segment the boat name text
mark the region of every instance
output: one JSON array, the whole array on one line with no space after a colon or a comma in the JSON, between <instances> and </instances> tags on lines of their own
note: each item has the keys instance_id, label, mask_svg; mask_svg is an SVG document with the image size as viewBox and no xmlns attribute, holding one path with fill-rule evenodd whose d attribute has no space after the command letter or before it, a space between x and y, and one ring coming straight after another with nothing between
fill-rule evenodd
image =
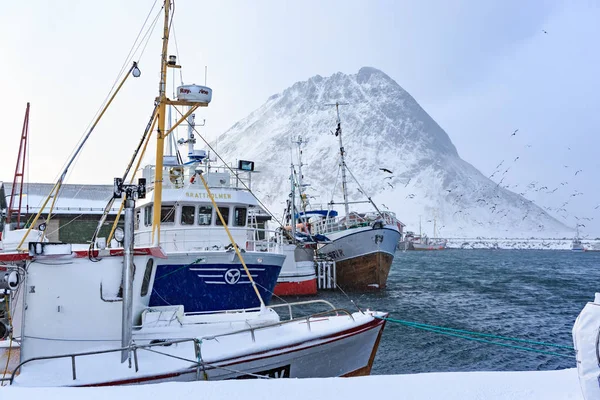
<instances>
[{"instance_id":1,"label":"boat name text","mask_svg":"<svg viewBox=\"0 0 600 400\"><path fill-rule=\"evenodd\" d=\"M201 192L203 193L186 192L186 197L189 198L209 198L209 197L208 193ZM231 199L231 194L223 193L211 193L211 197L214 199Z\"/></svg>"}]
</instances>

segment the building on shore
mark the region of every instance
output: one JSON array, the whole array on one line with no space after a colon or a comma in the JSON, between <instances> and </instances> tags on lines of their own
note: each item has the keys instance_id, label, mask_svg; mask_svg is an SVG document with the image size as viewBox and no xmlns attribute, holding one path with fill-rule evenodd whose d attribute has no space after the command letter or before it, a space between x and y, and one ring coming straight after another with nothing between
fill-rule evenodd
<instances>
[{"instance_id":1,"label":"building on shore","mask_svg":"<svg viewBox=\"0 0 600 400\"><path fill-rule=\"evenodd\" d=\"M36 228L42 223L46 223L46 236L50 242L78 243L85 243L90 240L97 226L100 217L108 201L113 195L113 185L63 184L52 211L51 219L47 221L52 199L48 202L36 224ZM25 183L22 190L20 227L27 227L39 211L45 199L55 185L50 183ZM10 203L12 184L0 181L0 209L2 213L0 217L0 233L4 230L7 209ZM101 230L99 237L107 237L118 213L120 202L115 202L104 225ZM17 229L16 216L13 215L10 229ZM12 208L18 207L18 198L16 198Z\"/></svg>"}]
</instances>

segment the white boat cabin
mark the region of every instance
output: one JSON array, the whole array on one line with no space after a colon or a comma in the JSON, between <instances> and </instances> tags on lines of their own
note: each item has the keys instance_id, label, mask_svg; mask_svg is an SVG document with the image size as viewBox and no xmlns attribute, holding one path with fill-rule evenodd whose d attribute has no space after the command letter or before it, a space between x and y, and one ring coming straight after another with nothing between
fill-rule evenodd
<instances>
[{"instance_id":1,"label":"white boat cabin","mask_svg":"<svg viewBox=\"0 0 600 400\"><path fill-rule=\"evenodd\" d=\"M248 250L266 250L270 245L265 239L269 236L264 228L265 218L258 218L261 209L257 201L249 191L251 171L239 170L237 176L232 179L226 167L213 167L209 165L175 165L164 167L163 185L161 207L160 245L166 252L197 250L222 250L230 245L230 240L212 202L196 171L201 170L219 210L235 241L240 248ZM152 225L154 209L154 194L153 185L149 184L146 198L138 200L136 208L136 245L148 245L152 243ZM154 166L146 166L143 171L143 175L149 183L154 181Z\"/></svg>"}]
</instances>

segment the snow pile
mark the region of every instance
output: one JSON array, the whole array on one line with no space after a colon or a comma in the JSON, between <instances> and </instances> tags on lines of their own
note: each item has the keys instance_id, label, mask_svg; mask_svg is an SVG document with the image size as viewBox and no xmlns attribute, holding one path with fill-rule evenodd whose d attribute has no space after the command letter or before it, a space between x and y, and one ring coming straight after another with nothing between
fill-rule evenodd
<instances>
[{"instance_id":1,"label":"snow pile","mask_svg":"<svg viewBox=\"0 0 600 400\"><path fill-rule=\"evenodd\" d=\"M582 400L576 369L555 371L515 372L469 372L374 376L354 378L300 379L247 380L233 381L178 383L166 383L142 386L87 388L27 388L7 387L0 389L3 398L22 399L69 400L73 399L100 400L109 399L114 400L138 398L211 399L279 400L283 398L287 400L323 399L336 400L362 400L373 397L406 399L485 400Z\"/></svg>"},{"instance_id":2,"label":"snow pile","mask_svg":"<svg viewBox=\"0 0 600 400\"><path fill-rule=\"evenodd\" d=\"M410 230L416 230L420 215L424 217L423 223L430 227L435 216L439 231L435 235L444 237L471 236L528 237L532 236L557 237L573 236L573 232L530 201L506 189L484 176L474 167L460 158L448 135L419 105L414 98L384 73L374 68L365 67L353 75L338 73L326 78L317 75L303 82L296 83L281 93L271 96L266 103L219 137L216 144L219 153L227 160L245 159L254 160L261 173L254 178L253 186L263 201L277 214L281 214L287 195L291 141L301 136L309 141L303 152L304 181L310 185L307 190L314 208L330 202L335 185L336 201L342 199L338 171L338 139L333 134L336 124L335 107L326 104L338 102L350 104L340 106L344 143L349 168L368 194L384 209L394 211ZM350 201L366 200L349 176ZM360 211L369 208L366 204L353 207ZM381 168L389 169L392 173L384 172Z\"/></svg>"}]
</instances>

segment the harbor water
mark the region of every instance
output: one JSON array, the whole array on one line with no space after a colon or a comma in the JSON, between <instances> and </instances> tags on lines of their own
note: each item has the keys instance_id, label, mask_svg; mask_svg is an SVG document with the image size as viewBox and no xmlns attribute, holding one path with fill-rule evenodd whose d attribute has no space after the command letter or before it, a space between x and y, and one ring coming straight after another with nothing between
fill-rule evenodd
<instances>
[{"instance_id":1,"label":"harbor water","mask_svg":"<svg viewBox=\"0 0 600 400\"><path fill-rule=\"evenodd\" d=\"M587 302L593 300L595 291L600 291L600 252L578 253L567 251L537 250L446 250L425 252L397 251L388 280L388 288L380 292L362 293L321 292L316 298L323 298L348 309L357 310L348 299L353 299L357 306L389 312L391 318L472 331L572 346L571 330L576 317ZM523 351L439 334L397 324L387 323L373 368L372 374L400 374L425 372L551 370L575 367L575 359ZM515 345L528 346L522 342Z\"/></svg>"}]
</instances>

